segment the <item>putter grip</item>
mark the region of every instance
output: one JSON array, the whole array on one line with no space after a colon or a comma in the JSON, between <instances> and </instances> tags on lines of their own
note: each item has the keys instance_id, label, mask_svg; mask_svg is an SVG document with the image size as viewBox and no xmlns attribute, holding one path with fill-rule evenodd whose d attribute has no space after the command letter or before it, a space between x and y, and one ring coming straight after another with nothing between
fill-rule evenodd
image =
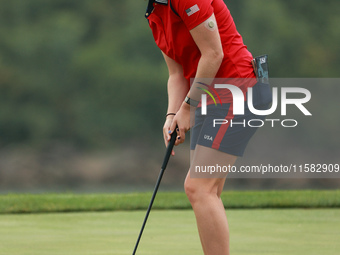
<instances>
[{"instance_id":1,"label":"putter grip","mask_svg":"<svg viewBox=\"0 0 340 255\"><path fill-rule=\"evenodd\" d=\"M176 128L172 134L171 137L170 141L167 147L166 152L163 163L161 170L162 168L164 171L167 165L172 151L176 140L177 138L177 131L176 133L177 126Z\"/></svg>"}]
</instances>

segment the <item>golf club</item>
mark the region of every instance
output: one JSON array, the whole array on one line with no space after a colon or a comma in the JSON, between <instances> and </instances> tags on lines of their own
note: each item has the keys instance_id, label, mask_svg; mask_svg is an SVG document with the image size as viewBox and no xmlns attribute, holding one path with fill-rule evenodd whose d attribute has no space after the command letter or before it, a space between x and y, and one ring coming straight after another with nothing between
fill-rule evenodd
<instances>
[{"instance_id":1,"label":"golf club","mask_svg":"<svg viewBox=\"0 0 340 255\"><path fill-rule=\"evenodd\" d=\"M137 240L133 253L133 255L135 255L140 241L142 235L147 221L149 215L154 201L162 178L169 160L174 145L176 140L177 134L176 130L172 133L170 141L167 147L166 152L161 169L159 175L158 179L156 183L152 197L148 208L146 214L144 221Z\"/></svg>"}]
</instances>

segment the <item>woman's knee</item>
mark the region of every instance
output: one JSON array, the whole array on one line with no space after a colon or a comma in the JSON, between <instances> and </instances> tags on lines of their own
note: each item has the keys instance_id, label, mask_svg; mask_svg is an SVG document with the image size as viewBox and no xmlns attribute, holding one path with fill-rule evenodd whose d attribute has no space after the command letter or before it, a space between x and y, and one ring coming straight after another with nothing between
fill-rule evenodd
<instances>
[{"instance_id":1,"label":"woman's knee","mask_svg":"<svg viewBox=\"0 0 340 255\"><path fill-rule=\"evenodd\" d=\"M196 198L199 191L197 185L195 185L191 178L188 175L184 183L184 189L187 196L191 204L193 204L196 200L197 202L197 198Z\"/></svg>"},{"instance_id":2,"label":"woman's knee","mask_svg":"<svg viewBox=\"0 0 340 255\"><path fill-rule=\"evenodd\" d=\"M185 180L184 186L185 192L189 200L192 205L197 202L202 201L206 199L211 199L211 197L218 197L219 190L219 186L218 182L213 180L214 179L204 179L190 178L189 174Z\"/></svg>"}]
</instances>

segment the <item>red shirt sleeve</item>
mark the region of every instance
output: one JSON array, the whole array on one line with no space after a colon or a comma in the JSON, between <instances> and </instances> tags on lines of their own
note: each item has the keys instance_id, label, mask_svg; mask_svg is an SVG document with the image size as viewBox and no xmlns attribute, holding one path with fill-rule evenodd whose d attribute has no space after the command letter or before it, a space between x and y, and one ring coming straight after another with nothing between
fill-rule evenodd
<instances>
[{"instance_id":1,"label":"red shirt sleeve","mask_svg":"<svg viewBox=\"0 0 340 255\"><path fill-rule=\"evenodd\" d=\"M194 28L200 24L208 19L214 12L214 10L212 6L212 1L214 0L171 0L171 3L173 7L178 14L181 18L188 29L190 30Z\"/></svg>"}]
</instances>

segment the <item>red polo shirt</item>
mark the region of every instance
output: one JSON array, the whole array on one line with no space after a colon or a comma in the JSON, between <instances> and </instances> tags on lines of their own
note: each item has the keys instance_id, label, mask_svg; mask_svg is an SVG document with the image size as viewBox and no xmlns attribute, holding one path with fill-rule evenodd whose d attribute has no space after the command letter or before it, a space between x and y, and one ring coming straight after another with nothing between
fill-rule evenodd
<instances>
[{"instance_id":1,"label":"red polo shirt","mask_svg":"<svg viewBox=\"0 0 340 255\"><path fill-rule=\"evenodd\" d=\"M154 0L150 0L146 15L156 43L163 52L182 66L184 71L184 76L190 84L190 78L194 78L196 73L201 54L189 31L208 19L214 13L217 21L224 54L224 58L215 78L255 78L251 61L253 57L244 44L241 35L237 32L235 24L229 10L222 0L170 0Z\"/></svg>"}]
</instances>

